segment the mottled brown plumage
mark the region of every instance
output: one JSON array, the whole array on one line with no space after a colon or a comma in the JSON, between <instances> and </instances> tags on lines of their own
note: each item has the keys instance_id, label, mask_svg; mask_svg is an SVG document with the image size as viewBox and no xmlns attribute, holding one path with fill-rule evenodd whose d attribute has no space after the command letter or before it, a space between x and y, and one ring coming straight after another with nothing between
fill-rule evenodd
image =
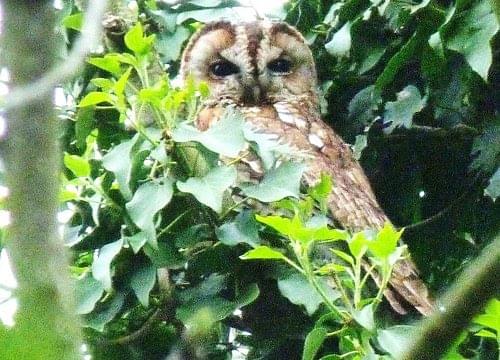
<instances>
[{"instance_id":1,"label":"mottled brown plumage","mask_svg":"<svg viewBox=\"0 0 500 360\"><path fill-rule=\"evenodd\" d=\"M329 174L335 184L327 202L334 220L350 231L358 231L370 228L380 229L389 220L379 205L363 170L354 157L349 146L322 121L319 112L315 67L311 52L299 32L287 24L262 22L235 24L224 22L211 23L194 35L184 52L181 71L183 77L192 76L195 80L207 82L211 91L210 96L198 117L197 126L203 130L219 119L226 106L233 105L242 113L246 121L255 131L273 135L281 144L286 144L304 154L300 159L308 164L303 180L310 186L318 181L321 173ZM410 259L399 261L395 268L390 282L391 288L386 291L385 295L394 310L403 314L407 312L407 306L411 305L423 314L429 314L433 309L433 302L429 297L424 283L419 279L417 270Z\"/></svg>"}]
</instances>

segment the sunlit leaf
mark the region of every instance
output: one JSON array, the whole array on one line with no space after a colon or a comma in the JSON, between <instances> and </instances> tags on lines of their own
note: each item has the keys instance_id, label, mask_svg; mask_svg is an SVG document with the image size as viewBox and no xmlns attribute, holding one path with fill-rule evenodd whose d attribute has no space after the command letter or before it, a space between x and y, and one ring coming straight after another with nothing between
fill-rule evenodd
<instances>
[{"instance_id":1,"label":"sunlit leaf","mask_svg":"<svg viewBox=\"0 0 500 360\"><path fill-rule=\"evenodd\" d=\"M201 131L187 124L180 124L173 132L172 137L175 142L182 142L195 141L200 143L208 149L225 156L236 158L245 145L245 140L243 134L243 120L240 114L233 110L227 110L221 120L214 124L207 131Z\"/></svg>"},{"instance_id":2,"label":"sunlit leaf","mask_svg":"<svg viewBox=\"0 0 500 360\"><path fill-rule=\"evenodd\" d=\"M329 42L325 44L325 48L331 55L339 57L348 56L351 48L351 32L350 34L351 27L351 23L347 22L334 34L332 38Z\"/></svg>"},{"instance_id":3,"label":"sunlit leaf","mask_svg":"<svg viewBox=\"0 0 500 360\"><path fill-rule=\"evenodd\" d=\"M85 159L79 156L65 153L64 158L64 164L68 169L72 171L75 176L80 177L88 177L90 174L90 167L89 162Z\"/></svg>"},{"instance_id":4,"label":"sunlit leaf","mask_svg":"<svg viewBox=\"0 0 500 360\"><path fill-rule=\"evenodd\" d=\"M261 245L251 250L240 256L242 260L268 259L282 260L286 258L284 254L267 246Z\"/></svg>"}]
</instances>

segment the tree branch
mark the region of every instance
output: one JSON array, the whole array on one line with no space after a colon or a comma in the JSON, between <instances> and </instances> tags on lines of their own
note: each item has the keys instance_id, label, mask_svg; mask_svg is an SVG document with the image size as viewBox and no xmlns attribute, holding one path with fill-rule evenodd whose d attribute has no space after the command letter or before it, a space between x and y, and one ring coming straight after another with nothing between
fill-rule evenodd
<instances>
[{"instance_id":1,"label":"tree branch","mask_svg":"<svg viewBox=\"0 0 500 360\"><path fill-rule=\"evenodd\" d=\"M472 262L468 266L455 282L451 289L443 296L440 302L444 311L436 313L423 321L421 326L417 330L412 342L408 349L399 359L406 360L439 359L448 349L450 345L468 325L474 316L480 312L491 298L500 295L500 283L497 278L500 271L500 233L494 241L485 248L480 256Z\"/></svg>"},{"instance_id":2,"label":"tree branch","mask_svg":"<svg viewBox=\"0 0 500 360\"><path fill-rule=\"evenodd\" d=\"M0 107L5 111L24 105L30 104L52 92L55 86L69 80L81 69L86 57L99 41L102 28L101 20L107 7L107 0L90 0L86 13L85 18L80 37L76 41L72 50L67 59L53 67L44 74L38 79L26 85L14 88L2 101Z\"/></svg>"},{"instance_id":3,"label":"tree branch","mask_svg":"<svg viewBox=\"0 0 500 360\"><path fill-rule=\"evenodd\" d=\"M82 343L74 304L73 289L69 280L69 268L62 241L58 235L56 217L58 205L60 152L57 146L58 123L52 102L52 82L43 76L54 64L57 48L57 39L54 32L55 12L52 1L10 0L1 2L4 15L2 58L12 77L12 84L24 90L15 94L23 97L11 103L6 113L7 127L7 137L2 145L2 156L5 160L6 182L10 192L6 203L12 219L6 244L18 286L14 293L19 303L19 310L13 330L0 335L0 359L24 358L29 359L77 359L82 358L79 349ZM42 78L42 88L29 85L36 78ZM24 341L29 338L29 347ZM55 67L49 74L56 72Z\"/></svg>"}]
</instances>

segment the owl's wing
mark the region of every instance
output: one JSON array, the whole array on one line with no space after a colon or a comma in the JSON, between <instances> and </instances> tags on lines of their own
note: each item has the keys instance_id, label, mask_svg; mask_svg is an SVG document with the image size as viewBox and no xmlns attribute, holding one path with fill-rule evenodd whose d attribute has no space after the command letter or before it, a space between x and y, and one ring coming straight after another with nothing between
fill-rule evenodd
<instances>
[{"instance_id":1,"label":"owl's wing","mask_svg":"<svg viewBox=\"0 0 500 360\"><path fill-rule=\"evenodd\" d=\"M333 188L328 200L330 211L337 222L343 227L352 231L360 231L368 228L379 229L383 227L386 222L390 222L378 203L363 169L354 157L350 148L338 135L319 118L319 113L308 114L306 110L312 108L311 104L298 102L277 103L272 106L241 109L247 121L260 131L277 135L280 142L291 145L301 151L305 151L312 155L303 178L309 186L318 182L322 172L330 175L333 181ZM433 300L429 297L426 286L419 277L414 264L409 258L396 263L390 283L391 287L385 292L385 296L395 311L404 315L409 304L416 308L421 314L428 315L434 310ZM380 279L375 274L374 279L378 284Z\"/></svg>"}]
</instances>

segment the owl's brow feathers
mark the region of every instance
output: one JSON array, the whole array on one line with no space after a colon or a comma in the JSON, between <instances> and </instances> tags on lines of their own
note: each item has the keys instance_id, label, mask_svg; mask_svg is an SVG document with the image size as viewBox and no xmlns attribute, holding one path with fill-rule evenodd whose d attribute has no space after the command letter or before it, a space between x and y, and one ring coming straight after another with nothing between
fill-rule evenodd
<instances>
[{"instance_id":1,"label":"owl's brow feathers","mask_svg":"<svg viewBox=\"0 0 500 360\"><path fill-rule=\"evenodd\" d=\"M247 54L250 60L253 74L254 76L258 75L257 57L261 42L264 38L262 26L261 22L251 22L235 25L228 21L222 20L208 23L192 37L184 52L185 55L182 63L188 63L191 58L191 52L196 42L203 36L213 31L222 30L226 32L233 41L236 41L237 33L236 27L244 26L244 32L247 38ZM284 33L292 37L301 42L304 42L302 35L288 24L281 22L272 22L268 31L272 38L279 33Z\"/></svg>"}]
</instances>

